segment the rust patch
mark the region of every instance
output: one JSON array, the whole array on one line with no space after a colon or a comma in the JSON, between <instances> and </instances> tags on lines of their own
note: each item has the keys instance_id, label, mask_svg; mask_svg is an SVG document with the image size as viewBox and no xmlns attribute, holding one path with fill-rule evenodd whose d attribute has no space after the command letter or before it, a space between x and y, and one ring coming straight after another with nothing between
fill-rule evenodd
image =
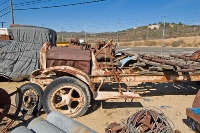
<instances>
[{"instance_id":1,"label":"rust patch","mask_svg":"<svg viewBox=\"0 0 200 133\"><path fill-rule=\"evenodd\" d=\"M192 105L193 108L200 108L200 90L199 90L196 95Z\"/></svg>"}]
</instances>

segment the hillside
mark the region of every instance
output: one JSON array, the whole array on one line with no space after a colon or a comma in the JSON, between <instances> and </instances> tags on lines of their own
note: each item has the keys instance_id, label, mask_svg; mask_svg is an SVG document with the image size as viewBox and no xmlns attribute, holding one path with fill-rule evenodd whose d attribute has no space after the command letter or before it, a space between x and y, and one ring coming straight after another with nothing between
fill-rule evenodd
<instances>
[{"instance_id":1,"label":"hillside","mask_svg":"<svg viewBox=\"0 0 200 133\"><path fill-rule=\"evenodd\" d=\"M188 37L184 37L168 38L164 39L164 47L198 47L199 49L200 45L200 36L190 36ZM148 40L141 40L126 42L121 42L120 41L119 46L130 46L134 47L141 46L162 46L162 39L154 39L150 40L150 39Z\"/></svg>"},{"instance_id":2,"label":"hillside","mask_svg":"<svg viewBox=\"0 0 200 133\"><path fill-rule=\"evenodd\" d=\"M118 32L119 40L119 42L125 42L142 41L140 40L146 41L158 39L162 39L163 35L163 27L164 27L162 22L158 22L160 23L149 24L148 26L142 26L140 27L123 30ZM200 36L200 26L198 25L186 25L181 23L175 24L177 23L165 23L164 38L166 39L170 38L185 37L196 36ZM91 43L94 42L101 40L103 39L101 38L109 38L109 37L115 40L116 42L117 38L117 32L108 32L104 33L95 33L91 34L86 32L87 42ZM61 41L62 35L63 37L63 41L69 41L69 39L77 37L78 38L85 38L85 31L84 33L83 31L78 33L72 32L58 32L58 41Z\"/></svg>"}]
</instances>

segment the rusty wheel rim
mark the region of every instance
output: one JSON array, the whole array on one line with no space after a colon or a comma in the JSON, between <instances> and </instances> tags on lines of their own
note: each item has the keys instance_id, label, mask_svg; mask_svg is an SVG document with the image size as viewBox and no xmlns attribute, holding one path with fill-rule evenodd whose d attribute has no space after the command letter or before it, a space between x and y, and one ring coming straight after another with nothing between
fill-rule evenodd
<instances>
[{"instance_id":1,"label":"rusty wheel rim","mask_svg":"<svg viewBox=\"0 0 200 133\"><path fill-rule=\"evenodd\" d=\"M74 114L78 113L84 106L85 101L84 99L84 95L82 91L78 88L76 86L70 85L60 85L53 93L50 98L50 103L52 108L57 111L61 113L66 115L71 116Z\"/></svg>"},{"instance_id":2,"label":"rusty wheel rim","mask_svg":"<svg viewBox=\"0 0 200 133\"><path fill-rule=\"evenodd\" d=\"M11 101L10 96L6 91L0 88L0 121L4 118L9 111L11 105Z\"/></svg>"},{"instance_id":3,"label":"rusty wheel rim","mask_svg":"<svg viewBox=\"0 0 200 133\"><path fill-rule=\"evenodd\" d=\"M34 108L37 104L38 100L38 96L36 92L32 89L28 89L23 93L22 106L23 108L29 110L33 110Z\"/></svg>"}]
</instances>

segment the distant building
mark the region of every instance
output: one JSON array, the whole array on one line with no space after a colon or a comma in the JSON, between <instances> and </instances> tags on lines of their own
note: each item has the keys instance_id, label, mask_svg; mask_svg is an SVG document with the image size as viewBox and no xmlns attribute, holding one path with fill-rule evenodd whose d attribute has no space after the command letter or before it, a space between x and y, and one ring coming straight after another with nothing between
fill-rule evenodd
<instances>
[{"instance_id":1,"label":"distant building","mask_svg":"<svg viewBox=\"0 0 200 133\"><path fill-rule=\"evenodd\" d=\"M160 27L160 25L158 24L156 25L151 25L147 27L150 29L156 29L154 28L159 29Z\"/></svg>"}]
</instances>

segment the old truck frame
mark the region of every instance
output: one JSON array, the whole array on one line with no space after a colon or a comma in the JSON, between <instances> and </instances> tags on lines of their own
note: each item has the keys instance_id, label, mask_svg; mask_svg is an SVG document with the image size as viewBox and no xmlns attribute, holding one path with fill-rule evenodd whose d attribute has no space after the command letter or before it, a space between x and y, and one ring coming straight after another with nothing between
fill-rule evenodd
<instances>
[{"instance_id":1,"label":"old truck frame","mask_svg":"<svg viewBox=\"0 0 200 133\"><path fill-rule=\"evenodd\" d=\"M33 71L30 75L30 83L25 84L20 87L23 93L22 107L29 114L39 111L42 105L46 113L48 113L55 110L71 117L77 117L85 114L90 104L91 100L103 100L121 98L136 98L141 97L136 92L132 92L129 86L129 83L134 82L168 82L191 81L200 81L200 69L199 60L200 51L196 51L191 55L170 55L166 57L153 55L134 55L120 51L116 52L116 46L110 38L108 41L103 41L96 44L94 48L85 43L81 43L77 40L71 40L71 41L68 47L50 47L48 43L44 43L40 51L40 69ZM118 83L118 89L109 88L102 90L101 88L104 83ZM123 65L119 62L126 57L131 57L132 59L126 62ZM128 88L122 88L120 83L126 83ZM44 93L40 86L46 86Z\"/></svg>"}]
</instances>

